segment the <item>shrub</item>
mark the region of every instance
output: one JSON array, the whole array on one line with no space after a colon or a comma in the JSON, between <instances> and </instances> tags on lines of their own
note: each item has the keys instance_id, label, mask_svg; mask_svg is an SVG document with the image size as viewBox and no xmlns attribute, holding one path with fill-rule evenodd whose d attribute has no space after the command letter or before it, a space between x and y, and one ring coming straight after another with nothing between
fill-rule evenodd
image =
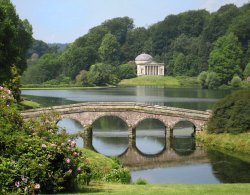
<instances>
[{"instance_id":1,"label":"shrub","mask_svg":"<svg viewBox=\"0 0 250 195\"><path fill-rule=\"evenodd\" d=\"M208 72L204 71L200 73L197 79L199 83L203 89L207 88L206 81L207 77L207 73Z\"/></svg>"},{"instance_id":2,"label":"shrub","mask_svg":"<svg viewBox=\"0 0 250 195\"><path fill-rule=\"evenodd\" d=\"M140 185L144 185L148 184L147 180L140 178L138 178L135 182L135 184Z\"/></svg>"},{"instance_id":3,"label":"shrub","mask_svg":"<svg viewBox=\"0 0 250 195\"><path fill-rule=\"evenodd\" d=\"M35 192L47 192L70 191L75 188L77 175L81 174L79 177L85 179L80 176L86 174L83 166L80 166L80 162L83 157L80 151L75 146L76 144L74 140L68 139L68 135L64 133L58 133L58 129L55 123L57 115L43 115L39 118L28 122L23 121L15 106L15 101L10 90L7 89L0 86L0 169L0 194L6 194L13 192L28 194L31 194Z\"/></svg>"},{"instance_id":4,"label":"shrub","mask_svg":"<svg viewBox=\"0 0 250 195\"><path fill-rule=\"evenodd\" d=\"M249 90L244 90L235 92L221 100L216 104L213 110L213 114L211 118L208 123L208 131L211 133L220 133L225 132L234 133L238 133L250 131L250 90L248 89Z\"/></svg>"},{"instance_id":5,"label":"shrub","mask_svg":"<svg viewBox=\"0 0 250 195\"><path fill-rule=\"evenodd\" d=\"M245 78L248 78L246 77L250 76L250 61L246 66L243 73Z\"/></svg>"},{"instance_id":6,"label":"shrub","mask_svg":"<svg viewBox=\"0 0 250 195\"><path fill-rule=\"evenodd\" d=\"M242 79L241 81L241 78L237 75L235 75L232 79L230 83L231 86L236 88L240 87Z\"/></svg>"},{"instance_id":7,"label":"shrub","mask_svg":"<svg viewBox=\"0 0 250 195\"><path fill-rule=\"evenodd\" d=\"M206 81L206 85L208 89L212 89L217 88L220 84L220 80L218 76L215 72L208 72L207 74Z\"/></svg>"}]
</instances>

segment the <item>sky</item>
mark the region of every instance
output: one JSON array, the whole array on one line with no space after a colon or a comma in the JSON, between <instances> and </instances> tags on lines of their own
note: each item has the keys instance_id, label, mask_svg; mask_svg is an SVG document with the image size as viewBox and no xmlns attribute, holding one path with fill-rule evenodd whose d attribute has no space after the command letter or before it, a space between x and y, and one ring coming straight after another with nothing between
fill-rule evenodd
<instances>
[{"instance_id":1,"label":"sky","mask_svg":"<svg viewBox=\"0 0 250 195\"><path fill-rule=\"evenodd\" d=\"M135 27L148 27L156 22L161 21L167 16L171 14L177 14L185 11L192 10L205 9L211 12L218 10L221 6L229 3L233 3L238 6L242 6L244 3L248 3L250 0L10 0L16 8L17 13L21 19L28 19L33 28L33 38L49 43L70 43L79 37L87 33L89 29L100 24L106 20L118 17L128 16L134 20Z\"/></svg>"}]
</instances>

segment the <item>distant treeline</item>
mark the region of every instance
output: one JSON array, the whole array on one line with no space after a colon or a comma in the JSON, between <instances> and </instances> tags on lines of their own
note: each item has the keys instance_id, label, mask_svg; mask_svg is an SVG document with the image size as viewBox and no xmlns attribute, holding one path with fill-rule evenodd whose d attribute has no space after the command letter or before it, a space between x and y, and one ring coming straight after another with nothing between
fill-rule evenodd
<instances>
[{"instance_id":1,"label":"distant treeline","mask_svg":"<svg viewBox=\"0 0 250 195\"><path fill-rule=\"evenodd\" d=\"M78 82L84 85L94 84L98 85L107 84L113 84L124 78L130 78L135 76L135 70L134 65L130 65L137 55L144 53L152 54L156 61L164 62L167 75L180 76L178 75L193 76L197 76L202 73L201 83L206 87L227 84L236 76L242 79L250 75L250 2L239 8L232 4L224 5L216 12L210 13L205 10L199 10L183 12L177 15L169 15L164 20L154 24L147 28L141 27L135 28L133 19L126 17L120 17L105 21L100 25L90 29L88 33L80 37L70 44L64 49L58 50L57 46L52 47L41 41L34 40L32 48L28 51L28 68L24 73L22 79L22 83L67 82ZM106 78L100 78L100 73ZM119 66L123 64L122 68Z\"/></svg>"}]
</instances>

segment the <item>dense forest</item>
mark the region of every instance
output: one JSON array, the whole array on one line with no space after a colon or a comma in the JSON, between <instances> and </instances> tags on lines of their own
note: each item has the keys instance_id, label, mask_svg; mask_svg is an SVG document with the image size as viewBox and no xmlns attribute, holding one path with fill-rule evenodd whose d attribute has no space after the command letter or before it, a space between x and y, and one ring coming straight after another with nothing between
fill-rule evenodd
<instances>
[{"instance_id":1,"label":"dense forest","mask_svg":"<svg viewBox=\"0 0 250 195\"><path fill-rule=\"evenodd\" d=\"M250 75L250 2L239 8L232 4L222 6L218 11L211 13L205 10L197 10L184 12L177 15L169 15L164 20L152 25L148 28L140 27L135 28L133 19L126 17L115 18L110 20L105 21L100 25L90 29L88 33L77 39L72 43L59 49L58 45L49 45L41 41L33 40L33 44L27 55L28 61L28 67L22 77L23 84L32 83L47 83L51 84L70 83L77 83L85 86L90 85L95 85L116 84L120 80L126 78L131 78L136 76L133 61L138 54L143 53L147 53L153 55L156 61L164 62L165 66L166 74L176 76L182 75L187 76L198 76L200 82L204 88L211 88L239 80L244 79Z\"/></svg>"}]
</instances>

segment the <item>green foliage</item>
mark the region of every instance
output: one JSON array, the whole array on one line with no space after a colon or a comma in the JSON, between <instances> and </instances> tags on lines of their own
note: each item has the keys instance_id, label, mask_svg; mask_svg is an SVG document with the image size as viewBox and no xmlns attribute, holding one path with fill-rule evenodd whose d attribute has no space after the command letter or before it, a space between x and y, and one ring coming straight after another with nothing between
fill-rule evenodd
<instances>
[{"instance_id":1,"label":"green foliage","mask_svg":"<svg viewBox=\"0 0 250 195\"><path fill-rule=\"evenodd\" d=\"M88 76L88 79L90 84L94 84L100 86L101 86L109 84L114 85L118 83L119 81L118 77L116 74L116 70L114 66L107 64L99 63L91 66Z\"/></svg>"},{"instance_id":2,"label":"green foliage","mask_svg":"<svg viewBox=\"0 0 250 195\"><path fill-rule=\"evenodd\" d=\"M36 61L35 60L35 64L30 65L24 73L22 77L22 83L32 83L36 84L37 83L41 83L54 79L59 76L61 67L61 60L59 54L52 53L48 53L44 55Z\"/></svg>"},{"instance_id":3,"label":"green foliage","mask_svg":"<svg viewBox=\"0 0 250 195\"><path fill-rule=\"evenodd\" d=\"M206 85L208 89L212 89L217 88L220 84L220 80L218 76L215 72L208 72L207 75L206 81Z\"/></svg>"},{"instance_id":4,"label":"green foliage","mask_svg":"<svg viewBox=\"0 0 250 195\"><path fill-rule=\"evenodd\" d=\"M89 80L89 72L85 70L82 70L76 77L76 84L83 86L89 86L91 84Z\"/></svg>"},{"instance_id":5,"label":"green foliage","mask_svg":"<svg viewBox=\"0 0 250 195\"><path fill-rule=\"evenodd\" d=\"M205 71L201 72L197 79L199 83L203 89L213 89L219 87L220 84L220 80L218 76L215 72L208 72Z\"/></svg>"},{"instance_id":6,"label":"green foliage","mask_svg":"<svg viewBox=\"0 0 250 195\"><path fill-rule=\"evenodd\" d=\"M0 0L0 15L1 19L0 32L0 65L1 69L0 76L0 81L1 85L4 81L8 82L11 77L11 67L15 64L17 68L19 73L23 72L26 67L26 63L25 56L26 52L30 45L32 40L31 39L32 29L30 25L27 20L22 21L19 18L14 7L10 1L11 0Z\"/></svg>"},{"instance_id":7,"label":"green foliage","mask_svg":"<svg viewBox=\"0 0 250 195\"><path fill-rule=\"evenodd\" d=\"M110 172L106 174L103 178L104 181L109 182L124 183L122 184L130 183L131 179L131 177L129 169L124 167L116 161L116 166L112 168Z\"/></svg>"},{"instance_id":8,"label":"green foliage","mask_svg":"<svg viewBox=\"0 0 250 195\"><path fill-rule=\"evenodd\" d=\"M203 89L207 88L206 81L207 77L207 73L208 72L204 71L200 73L197 79L199 83Z\"/></svg>"},{"instance_id":9,"label":"green foliage","mask_svg":"<svg viewBox=\"0 0 250 195\"><path fill-rule=\"evenodd\" d=\"M230 85L234 87L235 88L241 87L240 86L242 81L240 77L238 75L234 75L234 76L230 82Z\"/></svg>"},{"instance_id":10,"label":"green foliage","mask_svg":"<svg viewBox=\"0 0 250 195\"><path fill-rule=\"evenodd\" d=\"M216 104L213 110L213 115L209 121L208 126L208 131L211 133L219 133L224 132L235 133L248 132L250 129L250 100L249 102L250 96L250 90L242 90L244 91L239 91L235 92L221 100Z\"/></svg>"},{"instance_id":11,"label":"green foliage","mask_svg":"<svg viewBox=\"0 0 250 195\"><path fill-rule=\"evenodd\" d=\"M62 72L65 76L69 76L72 80L75 79L81 70L88 70L90 66L91 65L95 63L97 58L97 53L95 49L91 47L83 47L85 48L80 47L76 47L73 45L69 46L62 55Z\"/></svg>"},{"instance_id":12,"label":"green foliage","mask_svg":"<svg viewBox=\"0 0 250 195\"><path fill-rule=\"evenodd\" d=\"M126 79L133 78L137 76L136 72L136 68L135 64L121 64L123 65L119 65L118 70L118 75L120 79Z\"/></svg>"},{"instance_id":13,"label":"green foliage","mask_svg":"<svg viewBox=\"0 0 250 195\"><path fill-rule=\"evenodd\" d=\"M246 66L244 72L243 73L245 78L248 78L246 77L250 76L250 61Z\"/></svg>"},{"instance_id":14,"label":"green foliage","mask_svg":"<svg viewBox=\"0 0 250 195\"><path fill-rule=\"evenodd\" d=\"M105 63L110 64L116 65L119 63L120 55L119 57L120 51L120 46L118 42L117 41L116 37L110 33L109 33L105 35L103 39L99 49L98 50L101 61Z\"/></svg>"},{"instance_id":15,"label":"green foliage","mask_svg":"<svg viewBox=\"0 0 250 195\"><path fill-rule=\"evenodd\" d=\"M147 180L146 180L142 178L138 178L135 182L136 185L144 185L148 184Z\"/></svg>"},{"instance_id":16,"label":"green foliage","mask_svg":"<svg viewBox=\"0 0 250 195\"><path fill-rule=\"evenodd\" d=\"M236 74L240 75L242 72L240 65L242 54L242 52L240 44L237 37L232 33L231 33L221 37L215 42L214 47L209 57L209 70L214 72L218 74L220 80L220 84L227 84L233 77Z\"/></svg>"},{"instance_id":17,"label":"green foliage","mask_svg":"<svg viewBox=\"0 0 250 195\"><path fill-rule=\"evenodd\" d=\"M6 88L0 87L0 162L0 194L6 194L13 192L27 194L37 193L41 192L48 193L62 191L62 190L71 191L75 189L77 175L82 178L81 174L86 175L85 169L79 164L83 157L80 151L75 147L76 143L74 140L69 140L68 135L63 132L59 133L55 122L58 117L57 115L43 115L39 118L26 122L23 121L15 106L15 101L10 90Z\"/></svg>"}]
</instances>

